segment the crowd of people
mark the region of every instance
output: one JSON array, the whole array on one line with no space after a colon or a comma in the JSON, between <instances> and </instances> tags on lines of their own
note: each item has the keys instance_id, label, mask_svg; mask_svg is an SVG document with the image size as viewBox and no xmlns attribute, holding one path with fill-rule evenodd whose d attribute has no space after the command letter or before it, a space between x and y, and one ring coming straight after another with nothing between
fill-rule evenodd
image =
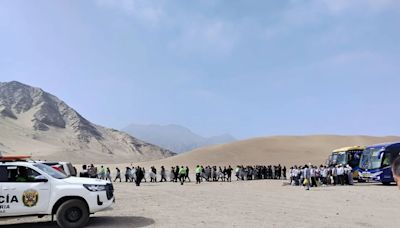
<instances>
[{"instance_id":1,"label":"crowd of people","mask_svg":"<svg viewBox=\"0 0 400 228\"><path fill-rule=\"evenodd\" d=\"M294 166L289 169L290 180L290 184L296 186L304 186L308 191L312 187L331 185L353 185L353 175L352 168L348 165L325 166L321 165L319 167L311 165L306 165L302 166Z\"/></svg>"},{"instance_id":2,"label":"crowd of people","mask_svg":"<svg viewBox=\"0 0 400 228\"><path fill-rule=\"evenodd\" d=\"M194 170L197 185L203 182L231 182L233 174L237 181L269 179L281 179L286 180L287 175L287 171L286 167L279 164L274 166L270 165L266 166L247 166L239 165L234 168L230 166L205 166L197 165ZM290 167L288 171L290 185L295 186L302 186L307 190L314 187L333 185L353 185L353 171L351 166L347 165L326 166L323 165L317 166L309 164L307 165ZM186 181L191 182L189 166L174 166L167 170L161 165L159 172L153 165L148 171L148 175L146 175L146 169L143 167L130 165L132 166L125 168L124 177L124 182L133 182L139 187L142 181L147 182L147 176L151 183L162 182L177 182L183 185ZM92 164L82 166L82 170L79 175L80 177L95 178L117 182L123 182L121 170L117 167L115 169L115 178L111 179L113 175L109 167L100 166L100 169ZM395 180L400 180L400 159L397 159L393 166L393 171Z\"/></svg>"},{"instance_id":3,"label":"crowd of people","mask_svg":"<svg viewBox=\"0 0 400 228\"><path fill-rule=\"evenodd\" d=\"M286 179L286 175L287 171L285 165L283 168L280 164L276 166L268 165L270 166L236 166L234 170L230 165L222 167L212 166L205 166L197 165L195 168L196 184L206 181L209 182L216 182L220 181L225 182L231 182L233 173L236 177L236 180L241 180L274 179ZM191 182L190 175L190 170L188 166L172 166L168 172L163 165L157 173L157 169L153 165L148 171L149 182L168 182L168 178L170 182L179 182L182 186L186 181ZM117 181L122 182L121 171L117 166L115 173L115 177L113 180L110 168L102 166L99 169L92 164L90 165L83 165L80 173L80 177L97 178L116 182ZM142 181L147 182L146 175L146 169L143 167L135 166L131 165L130 167L126 167L124 175L125 178L125 182L135 182L138 187Z\"/></svg>"},{"instance_id":4,"label":"crowd of people","mask_svg":"<svg viewBox=\"0 0 400 228\"><path fill-rule=\"evenodd\" d=\"M270 165L266 166L246 166L238 165L233 169L230 165L222 167L212 166L206 166L196 165L195 170L196 184L206 181L209 182L231 182L233 173L237 181L267 179L282 179L286 180L287 168L280 165L274 166ZM325 165L316 166L310 164L302 166L291 166L288 172L289 175L290 185L297 186L304 186L307 191L313 187L332 185L353 185L353 171L351 165L323 166ZM188 166L172 166L168 172L162 165L158 174L156 167L152 166L148 171L148 175L150 182L167 182L179 182L182 186L186 181L191 182ZM113 180L110 168L102 166L99 169L92 164L88 165L83 165L79 177L97 178L117 182L115 181L123 182L121 171L117 166L115 169L115 177ZM142 181L147 182L145 168L131 165L131 167L126 167L124 175L125 177L125 182L134 182L138 187ZM396 182L400 183L400 157L393 164L392 169ZM158 175L160 178L158 181Z\"/></svg>"}]
</instances>

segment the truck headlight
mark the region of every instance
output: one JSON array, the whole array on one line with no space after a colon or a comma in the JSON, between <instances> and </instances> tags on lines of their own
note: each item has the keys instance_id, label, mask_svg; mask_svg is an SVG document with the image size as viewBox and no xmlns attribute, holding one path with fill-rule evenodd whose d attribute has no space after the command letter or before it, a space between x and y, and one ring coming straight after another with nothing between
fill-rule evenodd
<instances>
[{"instance_id":1,"label":"truck headlight","mask_svg":"<svg viewBox=\"0 0 400 228\"><path fill-rule=\"evenodd\" d=\"M83 186L90 191L94 192L99 191L104 191L106 190L106 186L104 185L96 185L88 184L84 184Z\"/></svg>"}]
</instances>

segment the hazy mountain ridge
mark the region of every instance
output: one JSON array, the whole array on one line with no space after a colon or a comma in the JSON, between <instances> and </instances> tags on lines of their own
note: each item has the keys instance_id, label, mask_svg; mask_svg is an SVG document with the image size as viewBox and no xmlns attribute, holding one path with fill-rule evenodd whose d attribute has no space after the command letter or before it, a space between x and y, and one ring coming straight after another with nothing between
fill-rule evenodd
<instances>
[{"instance_id":1,"label":"hazy mountain ridge","mask_svg":"<svg viewBox=\"0 0 400 228\"><path fill-rule=\"evenodd\" d=\"M84 152L84 157L95 161L114 162L125 161L130 158L133 161L142 161L162 158L174 155L171 151L166 150L154 145L139 140L123 132L93 124L82 116L77 112L55 96L48 93L39 88L32 87L18 82L13 81L8 83L0 83L0 150L10 153L21 153L25 151L33 151L40 156L46 158L68 158L72 160L81 160L76 157L68 155L80 155ZM34 148L28 144L40 144L39 148Z\"/></svg>"},{"instance_id":2,"label":"hazy mountain ridge","mask_svg":"<svg viewBox=\"0 0 400 228\"><path fill-rule=\"evenodd\" d=\"M153 124L149 125L135 124L131 124L122 130L137 137L141 139L152 143L168 149L178 153L186 152L198 148L213 145L228 143L236 140L232 135L226 134L218 136L208 137L204 137L194 133L189 129L179 125L174 124L166 125L157 125Z\"/></svg>"}]
</instances>

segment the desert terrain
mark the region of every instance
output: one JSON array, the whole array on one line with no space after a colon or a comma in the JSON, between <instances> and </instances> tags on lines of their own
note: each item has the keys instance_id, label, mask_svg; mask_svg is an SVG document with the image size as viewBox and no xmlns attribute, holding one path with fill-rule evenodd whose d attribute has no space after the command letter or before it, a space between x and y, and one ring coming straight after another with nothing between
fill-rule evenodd
<instances>
[{"instance_id":1,"label":"desert terrain","mask_svg":"<svg viewBox=\"0 0 400 228\"><path fill-rule=\"evenodd\" d=\"M280 164L287 167L311 163L316 165L323 164L333 150L341 147L359 145L365 146L382 142L400 141L400 137L347 136L327 135L261 137L201 148L175 156L173 152L140 140L123 132L93 124L58 98L39 89L16 82L0 84L0 149L5 155L18 154L32 155L34 160L71 161L79 170L82 164L103 165L110 168L114 177L116 167L120 168L123 174L126 166L139 165L148 171L151 166L155 166L159 172L162 165L169 171L171 166L182 165L189 166L194 181L193 171L196 165L234 166L239 165L275 165ZM278 180L258 180L256 181L234 181L230 183L208 182L197 185L192 182L182 186L176 183L144 183L139 188L131 183L115 183L116 202L113 209L95 214L89 223L89 227L398 227L400 219L396 214L400 209L400 192L396 186L383 186L379 184L358 184L354 186L320 187L307 191L300 187L289 186L288 181ZM0 218L0 227L22 228L29 227L37 228L56 227L49 216L38 219L34 217L11 219Z\"/></svg>"},{"instance_id":2,"label":"desert terrain","mask_svg":"<svg viewBox=\"0 0 400 228\"><path fill-rule=\"evenodd\" d=\"M194 167L199 164L202 165L230 165L234 166L239 165L275 165L279 164L288 166L297 165L302 165L310 163L317 165L324 164L326 160L333 150L339 148L347 146L366 146L379 143L400 141L400 137L393 136L383 137L361 136L316 135L311 136L285 136L263 137L239 141L231 143L197 149L192 151L163 159L145 162L136 163L132 161L133 164L138 164L147 167L154 165L159 168L163 164L166 168L175 165L188 165Z\"/></svg>"},{"instance_id":3,"label":"desert terrain","mask_svg":"<svg viewBox=\"0 0 400 228\"><path fill-rule=\"evenodd\" d=\"M354 186L320 187L306 191L301 187L287 186L287 181L273 180L259 180L255 181L234 181L230 183L202 183L198 185L192 182L182 186L176 183L143 183L139 188L131 183L115 183L116 202L112 210L98 213L92 216L88 227L95 228L118 227L242 227L360 227L379 227L396 228L400 222L400 217L396 216L400 208L400 192L396 186L385 186L378 184L361 184ZM50 222L50 216L42 218L28 218L1 220L0 227L19 228L45 228L56 227L55 223Z\"/></svg>"}]
</instances>

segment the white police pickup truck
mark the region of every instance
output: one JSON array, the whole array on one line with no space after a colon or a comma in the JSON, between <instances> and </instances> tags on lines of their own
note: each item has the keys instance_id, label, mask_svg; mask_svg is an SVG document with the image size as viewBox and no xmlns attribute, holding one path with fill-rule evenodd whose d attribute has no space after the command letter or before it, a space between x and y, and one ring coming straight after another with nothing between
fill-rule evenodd
<instances>
[{"instance_id":1,"label":"white police pickup truck","mask_svg":"<svg viewBox=\"0 0 400 228\"><path fill-rule=\"evenodd\" d=\"M0 217L38 216L41 217L47 215L56 216L56 220L59 226L63 228L69 228L82 227L86 225L89 219L89 215L102 210L108 209L114 203L113 187L110 182L102 180L85 178L69 177L62 173L57 171L49 166L39 163L28 161L21 161L21 156L16 156L12 157L0 157Z\"/></svg>"}]
</instances>

